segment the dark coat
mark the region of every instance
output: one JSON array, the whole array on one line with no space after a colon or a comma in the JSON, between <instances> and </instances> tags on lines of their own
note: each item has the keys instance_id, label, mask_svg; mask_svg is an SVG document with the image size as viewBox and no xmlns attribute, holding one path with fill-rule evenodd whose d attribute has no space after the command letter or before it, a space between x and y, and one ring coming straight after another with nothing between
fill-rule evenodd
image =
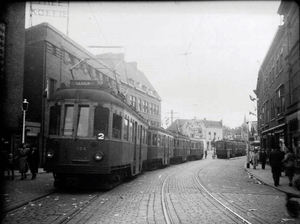
<instances>
[{"instance_id":1,"label":"dark coat","mask_svg":"<svg viewBox=\"0 0 300 224\"><path fill-rule=\"evenodd\" d=\"M265 163L266 161L267 155L266 151L261 151L260 154L260 159L262 163Z\"/></svg>"},{"instance_id":2,"label":"dark coat","mask_svg":"<svg viewBox=\"0 0 300 224\"><path fill-rule=\"evenodd\" d=\"M40 160L39 151L38 149L34 149L36 150L31 150L27 160L29 164L29 166L31 173L38 173L38 168Z\"/></svg>"},{"instance_id":3,"label":"dark coat","mask_svg":"<svg viewBox=\"0 0 300 224\"><path fill-rule=\"evenodd\" d=\"M282 166L282 160L284 159L284 155L281 151L277 150L273 150L270 154L269 159L270 165L273 169L274 167L277 168L281 168Z\"/></svg>"}]
</instances>

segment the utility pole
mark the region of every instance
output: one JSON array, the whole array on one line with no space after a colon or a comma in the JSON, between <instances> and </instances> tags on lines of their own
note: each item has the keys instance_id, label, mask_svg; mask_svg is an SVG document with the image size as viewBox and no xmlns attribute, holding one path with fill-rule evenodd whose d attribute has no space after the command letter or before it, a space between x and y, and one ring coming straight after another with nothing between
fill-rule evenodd
<instances>
[{"instance_id":1,"label":"utility pole","mask_svg":"<svg viewBox=\"0 0 300 224\"><path fill-rule=\"evenodd\" d=\"M173 122L173 117L174 119L173 114L176 113L178 112L173 112L173 110L171 110L170 114L171 112L171 125ZM169 112L168 111L168 113L169 113Z\"/></svg>"}]
</instances>

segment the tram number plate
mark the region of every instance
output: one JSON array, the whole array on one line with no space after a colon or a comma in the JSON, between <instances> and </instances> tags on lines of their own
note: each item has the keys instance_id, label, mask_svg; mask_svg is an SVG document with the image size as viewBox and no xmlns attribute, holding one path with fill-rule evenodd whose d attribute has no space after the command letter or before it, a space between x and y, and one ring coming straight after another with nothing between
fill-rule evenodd
<instances>
[{"instance_id":1,"label":"tram number plate","mask_svg":"<svg viewBox=\"0 0 300 224\"><path fill-rule=\"evenodd\" d=\"M105 137L103 133L98 133L97 139L100 140L104 140L105 138L103 137Z\"/></svg>"}]
</instances>

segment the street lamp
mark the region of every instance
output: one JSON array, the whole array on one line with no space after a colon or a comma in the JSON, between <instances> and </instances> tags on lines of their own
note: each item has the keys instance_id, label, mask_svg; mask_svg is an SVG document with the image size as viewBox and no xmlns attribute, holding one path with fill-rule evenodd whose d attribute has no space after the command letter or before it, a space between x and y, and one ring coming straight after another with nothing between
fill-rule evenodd
<instances>
[{"instance_id":1,"label":"street lamp","mask_svg":"<svg viewBox=\"0 0 300 224\"><path fill-rule=\"evenodd\" d=\"M22 143L25 143L25 120L26 112L28 109L29 101L28 103L27 99L24 99L22 107L23 117L22 137Z\"/></svg>"}]
</instances>

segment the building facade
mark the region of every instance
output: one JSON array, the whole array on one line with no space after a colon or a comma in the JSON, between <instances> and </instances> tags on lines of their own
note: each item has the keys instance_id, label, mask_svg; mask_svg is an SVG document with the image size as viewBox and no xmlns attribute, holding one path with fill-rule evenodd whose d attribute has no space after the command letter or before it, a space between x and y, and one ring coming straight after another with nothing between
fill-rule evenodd
<instances>
[{"instance_id":1,"label":"building facade","mask_svg":"<svg viewBox=\"0 0 300 224\"><path fill-rule=\"evenodd\" d=\"M214 121L203 119L204 120L196 119L177 119L166 129L172 132L178 132L189 137L195 138L204 139L206 144L205 147L211 150L211 144L213 141L222 140L223 138L223 124L222 120L218 121Z\"/></svg>"},{"instance_id":2,"label":"building facade","mask_svg":"<svg viewBox=\"0 0 300 224\"><path fill-rule=\"evenodd\" d=\"M23 90L24 67L25 25L25 2L16 2L8 3L5 1L0 4L0 115L1 119L0 128L1 150L4 150L8 153L14 151L22 141L22 112Z\"/></svg>"},{"instance_id":3,"label":"building facade","mask_svg":"<svg viewBox=\"0 0 300 224\"><path fill-rule=\"evenodd\" d=\"M47 99L56 91L61 87L68 86L71 79L80 80L95 80L109 91L118 94L122 94L128 104L141 113L144 118L148 120L150 124L161 120L160 117L160 99L157 93L153 96L149 93L155 90L141 71L135 70L136 66L132 68L132 64L119 59L121 58L112 54L108 58L105 55L95 56L48 23L43 23L38 25L31 27L26 30L25 55L25 63L24 96L30 103L30 109L27 116L27 123L32 125L32 128L27 128L27 140L38 145L41 150L42 158L44 157L45 144L49 129L48 125L49 117L49 107ZM140 111L138 105L134 106L134 101L137 102L148 102ZM145 86L144 91L137 91L137 82L141 83ZM155 115L150 113L152 104L157 105ZM157 127L161 123L156 123ZM140 76L137 78L132 78L136 76ZM130 82L131 79L136 82ZM137 98L133 100L133 96Z\"/></svg>"},{"instance_id":4,"label":"building facade","mask_svg":"<svg viewBox=\"0 0 300 224\"><path fill-rule=\"evenodd\" d=\"M293 1L282 1L278 10L278 14L282 16L282 22L278 29L262 64L258 76L257 86L255 92L258 99L257 103L258 117L258 130L260 137L262 147L272 149L279 146L279 142L283 142L288 147L292 147L296 150L299 146L299 132L300 98L300 79L299 38L299 6Z\"/></svg>"}]
</instances>

